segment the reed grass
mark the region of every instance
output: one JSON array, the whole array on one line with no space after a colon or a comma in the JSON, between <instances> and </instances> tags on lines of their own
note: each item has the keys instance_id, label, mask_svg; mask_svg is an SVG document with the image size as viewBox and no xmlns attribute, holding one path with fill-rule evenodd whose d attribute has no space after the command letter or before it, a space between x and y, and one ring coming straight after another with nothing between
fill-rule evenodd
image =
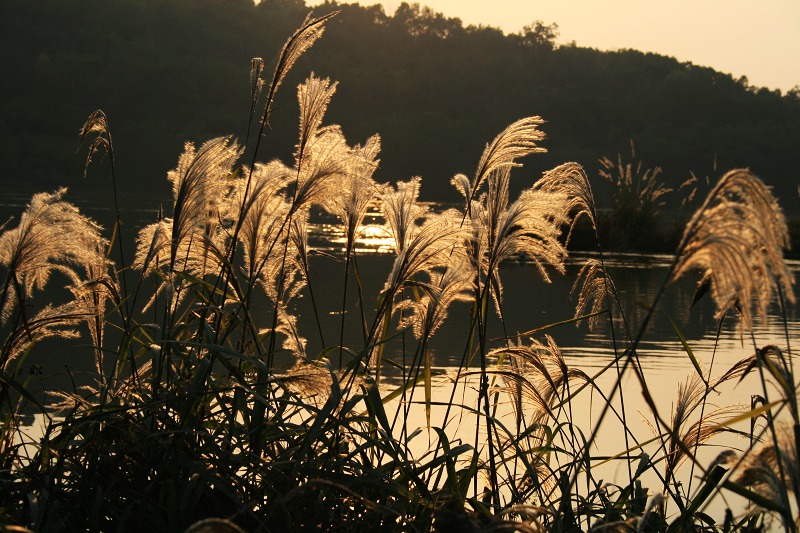
<instances>
[{"instance_id":1,"label":"reed grass","mask_svg":"<svg viewBox=\"0 0 800 533\"><path fill-rule=\"evenodd\" d=\"M754 531L769 527L797 531L800 482L796 460L800 431L790 334L782 346L759 346L752 325L770 303L794 304L793 280L782 258L788 241L784 217L767 187L746 169L726 173L687 226L668 273L636 331L630 321L605 264L591 184L581 165L569 162L546 173L514 201L510 194L511 171L526 156L542 151L541 117L515 121L485 147L473 179L459 173L451 182L464 198L463 209L435 213L418 201L422 179L376 184L380 137L351 146L338 126L325 124L325 113L337 84L311 75L298 89L299 135L292 163L259 160L277 90L297 60L322 34L328 18L307 19L286 44L266 92L261 59L252 60L248 137L243 146L228 136L188 145L167 177L174 187L172 212L138 231L134 261L112 261L102 229L65 200L66 189L35 195L15 226L0 228L2 336L0 359L0 527L15 531L183 531L214 523L247 531L302 530L361 531ZM581 217L593 226L600 254L582 268L574 289L578 295L574 322L607 323L611 334L607 366L593 375L569 365L554 340L537 330L490 339L489 322L505 327L502 263L525 256L544 281L564 273L568 238ZM717 320L736 313L755 354L720 375L702 367L676 327L691 373L678 390L669 416L655 400L636 353L661 296L676 278L700 268L699 297L708 292L718 307ZM315 261L309 250L306 225L313 209L325 210L340 220L344 229L342 300L338 309L318 309L312 285ZM35 393L26 360L48 338L87 343L93 372L69 390L49 390L45 399ZM356 239L368 206L378 201L396 250L379 294L365 294L359 277ZM461 365L445 376L434 368L429 343L447 319L466 308ZM756 373L761 384L752 405L711 405L717 390ZM618 163L626 188L655 205L665 192L653 172L641 173ZM631 389L623 390L623 379L631 373L639 384L654 435L639 435L629 427ZM709 465L700 450L724 433L746 434L751 444L742 451L725 450ZM107 118L100 112L91 115L80 135L97 134L89 152L113 151ZM357 304L362 343L345 346L345 320ZM41 291L65 279L70 296L63 302L40 303ZM334 312L340 315L337 344L324 334L319 315ZM622 449L611 452L597 448L604 431L625 434ZM710 500L744 497L741 507L728 504L722 517L706 513ZM313 301L315 317L296 316L294 301L307 293ZM26 416L33 411L44 420L42 438L32 438ZM598 402L599 414L586 425L577 411ZM310 354L305 335L318 335L323 349ZM606 479L608 464L627 473L622 479ZM402 379L386 380L385 371L400 366ZM677 472L688 464L693 472L686 485ZM358 304L348 299L350 279L355 281ZM426 424L415 426L413 412L422 410ZM254 141L249 128L260 124Z\"/></svg>"}]
</instances>

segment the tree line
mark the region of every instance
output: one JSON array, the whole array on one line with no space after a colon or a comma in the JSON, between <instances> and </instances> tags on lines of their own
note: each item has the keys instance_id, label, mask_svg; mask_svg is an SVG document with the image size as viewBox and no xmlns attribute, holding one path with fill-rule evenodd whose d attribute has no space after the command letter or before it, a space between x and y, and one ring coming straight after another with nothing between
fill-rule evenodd
<instances>
[{"instance_id":1,"label":"tree line","mask_svg":"<svg viewBox=\"0 0 800 533\"><path fill-rule=\"evenodd\" d=\"M457 200L449 179L458 172L472 174L484 145L514 119L538 114L545 119L547 153L530 157L516 182L521 187L562 161L577 161L596 177L601 157L630 154L630 142L634 140L638 158L646 165L662 167L665 184L675 189L692 174L713 179L731 168L746 166L770 184L786 206L797 208L797 171L800 159L800 90L782 92L751 86L746 80L664 56L632 50L605 52L572 44L557 45L557 25L534 21L517 34L507 34L494 27L468 25L417 4L404 3L391 15L380 6L363 7L330 1L314 9L315 16L338 10L321 41L305 56L281 90L265 142L271 156L288 159L295 143L297 106L292 88L311 72L340 82L327 119L341 125L351 144L379 132L383 141L378 179L392 181L418 175L425 177L422 197L433 200ZM95 188L99 177L81 178L84 162L76 153L78 128L92 111L101 107L109 118L122 186L166 192L165 172L173 167L185 141L201 142L226 133L246 139L250 105L249 74L251 57L273 54L310 11L303 0L123 0L1 0L0 13L0 175L6 185L45 189L55 184ZM277 60L264 56L268 68Z\"/></svg>"}]
</instances>

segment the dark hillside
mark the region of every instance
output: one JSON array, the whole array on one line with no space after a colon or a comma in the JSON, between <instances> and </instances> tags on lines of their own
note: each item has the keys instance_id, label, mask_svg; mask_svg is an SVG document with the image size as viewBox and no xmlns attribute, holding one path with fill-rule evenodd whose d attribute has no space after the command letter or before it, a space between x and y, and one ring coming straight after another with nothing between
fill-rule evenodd
<instances>
[{"instance_id":1,"label":"dark hillside","mask_svg":"<svg viewBox=\"0 0 800 533\"><path fill-rule=\"evenodd\" d=\"M423 195L430 199L456 199L448 181L455 172L472 173L483 145L507 124L525 115L544 116L548 153L529 160L522 182L563 161L578 161L594 176L600 156L629 153L629 142L634 139L638 154L647 165L663 167L665 182L675 187L693 172L714 178L731 167L747 166L773 186L787 207L797 210L796 169L800 167L800 95L755 88L728 75L661 56L633 51L605 52L574 46L555 46L555 27L539 24L520 34L506 35L496 28L468 26L424 8L405 4L391 17L380 8L330 3L317 9L317 14L340 9L322 41L307 54L281 89L269 139L272 155L288 157L295 135L294 85L311 72L340 81L328 118L341 124L351 142L358 142L377 131L384 139L379 178L387 181L423 175ZM47 189L59 184L88 188L94 182L81 179L82 161L75 153L78 128L93 109L102 108L109 116L122 179L166 192L165 172L173 166L183 143L231 133L245 139L249 104L248 81L250 57L274 53L308 11L303 0L265 0L256 6L249 0L4 0L0 5L0 173L6 184ZM264 57L269 69L274 57Z\"/></svg>"}]
</instances>

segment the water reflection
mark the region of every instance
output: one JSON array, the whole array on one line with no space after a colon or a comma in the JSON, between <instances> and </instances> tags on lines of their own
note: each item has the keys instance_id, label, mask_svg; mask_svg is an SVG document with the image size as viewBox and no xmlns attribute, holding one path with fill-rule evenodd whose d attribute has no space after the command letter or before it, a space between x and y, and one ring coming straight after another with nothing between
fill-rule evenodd
<instances>
[{"instance_id":1,"label":"water reflection","mask_svg":"<svg viewBox=\"0 0 800 533\"><path fill-rule=\"evenodd\" d=\"M523 332L538 330L533 336L552 335L569 361L585 370L604 368L625 346L625 339L636 335L645 317L650 311L659 288L663 284L673 257L669 255L605 254L603 261L617 289L620 308L611 312L613 331L607 315L595 331L590 331L586 322L553 325L569 319L575 314L576 297L572 295L574 282L582 265L590 258L598 258L598 254L576 253L569 258L565 276L554 273L551 283L544 283L535 265L523 262L510 262L501 266L500 272L505 288L503 307L504 322L494 319L487 325L492 338L514 337ZM669 284L648 326L638 351L644 369L669 378L672 387L686 375L688 358L676 330L685 338L701 364L711 365L712 356L717 369L725 369L753 352L754 342L742 337L737 317L728 317L719 324L713 303L708 296L693 305L697 279L687 278ZM359 274L365 296L371 298L378 294L391 267L393 244L377 207L373 207L360 230L357 248ZM436 365L442 370L458 366L464 356L470 310L467 304L455 304L449 314L450 318L432 339L430 347ZM800 330L796 306L786 309L786 325L778 306L773 306L766 321L757 322L754 329L755 347L773 343L786 346L786 336L796 338ZM328 259L317 258L314 265L311 282L331 304L342 300L337 284L321 283L322 278L344 276L344 265ZM344 235L334 219L312 225L312 240L322 249L335 254L344 249ZM414 351L415 340L407 334L387 349L387 354L399 361ZM358 295L355 291L347 297L353 304L346 313L345 322L356 323ZM320 318L325 330L336 331L342 316L328 314ZM344 342L356 346L364 340L358 328L350 328ZM800 269L800 262L788 261L796 280ZM304 301L297 308L301 314L310 311ZM310 339L309 354L321 348Z\"/></svg>"},{"instance_id":2,"label":"water reflection","mask_svg":"<svg viewBox=\"0 0 800 533\"><path fill-rule=\"evenodd\" d=\"M373 201L368 207L366 214L356 233L355 250L357 254L386 253L394 253L394 242L380 210L380 203ZM346 243L346 237L343 227L336 218L321 211L314 211L308 227L308 237L310 245L316 250L334 253L344 251Z\"/></svg>"}]
</instances>

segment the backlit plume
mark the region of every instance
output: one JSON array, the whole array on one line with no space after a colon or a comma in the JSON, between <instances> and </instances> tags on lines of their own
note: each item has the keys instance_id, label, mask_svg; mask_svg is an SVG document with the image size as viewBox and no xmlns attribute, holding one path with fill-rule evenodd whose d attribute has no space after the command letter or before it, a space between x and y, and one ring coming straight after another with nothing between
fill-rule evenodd
<instances>
[{"instance_id":1,"label":"backlit plume","mask_svg":"<svg viewBox=\"0 0 800 533\"><path fill-rule=\"evenodd\" d=\"M239 238L243 246L245 260L250 280L254 279L262 265L273 252L277 243L285 241L286 229L284 221L289 212L289 205L282 193L290 177L292 171L280 162L274 161L265 165L257 164L252 172L251 187L245 203L240 198L245 194L244 179L237 182L237 204L242 205L243 219Z\"/></svg>"},{"instance_id":2,"label":"backlit plume","mask_svg":"<svg viewBox=\"0 0 800 533\"><path fill-rule=\"evenodd\" d=\"M794 302L793 277L783 259L783 249L788 247L788 231L784 217L775 199L766 185L747 169L737 169L729 172L722 177L688 225L678 248L679 261L671 279L675 279L694 268L702 273L701 287L709 287L720 317L735 306L740 309L743 326L749 328L752 323L752 305L759 316L764 317L774 294L780 289L789 301Z\"/></svg>"},{"instance_id":3,"label":"backlit plume","mask_svg":"<svg viewBox=\"0 0 800 533\"><path fill-rule=\"evenodd\" d=\"M198 151L192 143L187 143L176 168L168 173L168 180L172 183L174 199L173 217L163 219L142 229L137 238L137 252L132 266L150 272L164 268L167 272L180 271L201 277L208 273L215 273L220 271L219 250L223 250L227 233L224 228L235 220L239 204L234 203L236 187L232 168L241 154L241 148L227 137L221 137L205 142ZM162 291L167 283L172 283L167 276L156 292Z\"/></svg>"},{"instance_id":4,"label":"backlit plume","mask_svg":"<svg viewBox=\"0 0 800 533\"><path fill-rule=\"evenodd\" d=\"M473 204L470 211L472 234L472 253L473 267L481 271L491 285L491 291L499 310L499 304L502 299L502 287L498 267L504 261L517 259L521 257L532 262L545 280L550 281L546 266L552 266L559 272L564 272L564 262L567 251L559 240L562 224L567 223L567 199L564 194L532 189L525 190L515 202L509 204L509 168L496 173L489 181L489 192Z\"/></svg>"},{"instance_id":5,"label":"backlit plume","mask_svg":"<svg viewBox=\"0 0 800 533\"><path fill-rule=\"evenodd\" d=\"M420 180L416 178L408 182L399 182L396 189L389 187L382 196L384 213L396 246L396 258L384 289L388 294L394 294L417 274L428 273L437 268L448 268L458 264L453 258L453 254L459 254L457 247L462 244L467 235L468 226L460 224L461 215L452 210L439 214L429 214L427 208L417 202Z\"/></svg>"},{"instance_id":6,"label":"backlit plume","mask_svg":"<svg viewBox=\"0 0 800 533\"><path fill-rule=\"evenodd\" d=\"M473 198L485 179L494 173L502 169L508 170L512 167L519 166L518 159L533 153L547 151L536 145L546 136L538 127L545 122L541 117L535 116L521 119L511 124L492 141L485 149L479 162L474 179L471 183L468 199Z\"/></svg>"},{"instance_id":7,"label":"backlit plume","mask_svg":"<svg viewBox=\"0 0 800 533\"><path fill-rule=\"evenodd\" d=\"M364 146L355 146L345 166L339 193L328 195L324 200L323 205L327 211L337 216L343 222L346 239L347 250L351 249L355 240L357 232L370 204L375 198L379 189L372 176L378 166L379 161L377 157L380 151L380 139L379 135L374 135L367 140Z\"/></svg>"},{"instance_id":8,"label":"backlit plume","mask_svg":"<svg viewBox=\"0 0 800 533\"><path fill-rule=\"evenodd\" d=\"M331 182L342 178L346 173L347 163L351 156L350 151L340 127L335 125L321 126L330 100L336 89L336 84L331 84L328 79L320 79L312 76L304 84L299 85L297 95L300 108L300 131L295 153L295 183L292 204L292 211L309 206L313 203L324 203L328 195L328 190L333 186Z\"/></svg>"},{"instance_id":9,"label":"backlit plume","mask_svg":"<svg viewBox=\"0 0 800 533\"><path fill-rule=\"evenodd\" d=\"M568 244L574 226L581 217L586 217L596 233L596 212L592 190L587 176L582 166L576 163L565 163L543 174L542 178L534 184L534 189L547 192L564 194L567 198L566 211L570 214L571 222L566 240Z\"/></svg>"},{"instance_id":10,"label":"backlit plume","mask_svg":"<svg viewBox=\"0 0 800 533\"><path fill-rule=\"evenodd\" d=\"M76 284L85 279L82 273L93 271L98 264L107 264L103 253L108 244L100 235L100 228L96 223L80 214L76 207L62 199L66 192L64 187L53 193L40 193L33 196L17 227L5 231L0 237L0 264L8 268L2 294L2 320L7 322L19 304L32 297L35 290L42 290L54 272L60 272Z\"/></svg>"}]
</instances>

